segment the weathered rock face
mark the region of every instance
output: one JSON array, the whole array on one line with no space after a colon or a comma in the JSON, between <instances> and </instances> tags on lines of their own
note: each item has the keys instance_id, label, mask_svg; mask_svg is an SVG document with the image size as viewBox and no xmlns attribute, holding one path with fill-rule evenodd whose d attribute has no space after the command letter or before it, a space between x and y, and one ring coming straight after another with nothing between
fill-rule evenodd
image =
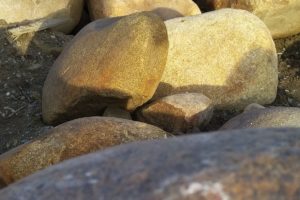
<instances>
[{"instance_id":1,"label":"weathered rock face","mask_svg":"<svg viewBox=\"0 0 300 200\"><path fill-rule=\"evenodd\" d=\"M300 9L300 0L284 0L266 1L260 0L262 1L237 0L234 1L230 0L203 0L199 3L205 5L211 8L216 9L224 8L228 7L247 10L258 16L269 28L274 38L279 38L286 37L300 33L300 19L299 15Z\"/></svg>"},{"instance_id":2,"label":"weathered rock face","mask_svg":"<svg viewBox=\"0 0 300 200\"><path fill-rule=\"evenodd\" d=\"M147 11L153 11L165 20L168 19L185 16L200 14L201 12L197 5L191 0L177 1L179 0L133 0L135 1L129 0L87 0L88 3L90 14L93 19L97 19L101 18L123 16L128 15L136 12Z\"/></svg>"},{"instance_id":3,"label":"weathered rock face","mask_svg":"<svg viewBox=\"0 0 300 200\"><path fill-rule=\"evenodd\" d=\"M43 118L46 123L55 124L68 120L84 116L90 116L97 115L102 112L107 105L112 105L129 110L133 110L147 101L152 97L158 85L164 70L166 62L168 49L168 39L165 25L161 19L156 15L149 12L144 12L125 17L121 19L116 18L97 21L92 23L82 30L64 50L51 69L45 82L43 90Z\"/></svg>"},{"instance_id":4,"label":"weathered rock face","mask_svg":"<svg viewBox=\"0 0 300 200\"><path fill-rule=\"evenodd\" d=\"M0 200L17 200L21 195L24 200L48 199L50 195L52 199L88 199L92 200L97 199L173 199L177 200L198 199L210 200L215 199L233 199L237 200L254 199L299 199L300 177L299 173L300 167L300 129L250 129L216 133L174 138L168 140L142 143L137 143L114 148L101 153L94 153L68 161L35 174L20 181L0 191Z\"/></svg>"},{"instance_id":5,"label":"weathered rock face","mask_svg":"<svg viewBox=\"0 0 300 200\"><path fill-rule=\"evenodd\" d=\"M288 127L295 127L300 128L300 108L284 107L269 107L271 108L257 109L253 109L246 111L230 120L221 127L221 129L232 129L251 128L255 128Z\"/></svg>"},{"instance_id":6,"label":"weathered rock face","mask_svg":"<svg viewBox=\"0 0 300 200\"><path fill-rule=\"evenodd\" d=\"M67 159L109 147L121 144L141 140L145 140L165 138L167 133L156 127L144 123L121 119L102 117L89 117L71 121L58 126L50 131L44 136L31 142L18 147L4 154L0 155L0 187L2 182L9 184L19 179L29 175L39 170L43 169Z\"/></svg>"},{"instance_id":7,"label":"weathered rock face","mask_svg":"<svg viewBox=\"0 0 300 200\"><path fill-rule=\"evenodd\" d=\"M83 0L54 0L50 1L28 0L2 0L0 3L0 19L4 20L6 23L11 24L17 23L18 24L24 24L31 23L35 21L41 20L44 22L38 26L47 26L55 30L62 31L68 33L76 26L80 19L83 6Z\"/></svg>"},{"instance_id":8,"label":"weathered rock face","mask_svg":"<svg viewBox=\"0 0 300 200\"><path fill-rule=\"evenodd\" d=\"M165 22L168 32L170 46L166 68L160 84L155 94L155 98L166 96L176 93L191 92L197 92L202 93L211 99L218 109L239 109L251 103L256 102L262 104L272 103L276 96L278 80L277 69L278 62L274 43L268 29L257 17L246 11L231 9L224 9L217 11L211 12L200 15L173 19Z\"/></svg>"},{"instance_id":9,"label":"weathered rock face","mask_svg":"<svg viewBox=\"0 0 300 200\"><path fill-rule=\"evenodd\" d=\"M210 120L213 114L213 110L212 101L204 95L199 93L184 93L182 94L177 94L165 97L161 99L157 100L141 109L138 115L138 119L147 123L155 125L162 128L166 130L177 134L189 132L197 132L202 127L206 125Z\"/></svg>"}]
</instances>

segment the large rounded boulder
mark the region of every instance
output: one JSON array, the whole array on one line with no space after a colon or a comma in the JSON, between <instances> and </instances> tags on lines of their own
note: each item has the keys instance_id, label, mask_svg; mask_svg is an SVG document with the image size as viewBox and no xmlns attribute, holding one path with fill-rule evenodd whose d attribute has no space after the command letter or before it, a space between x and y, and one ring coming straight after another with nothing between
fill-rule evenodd
<instances>
[{"instance_id":1,"label":"large rounded boulder","mask_svg":"<svg viewBox=\"0 0 300 200\"><path fill-rule=\"evenodd\" d=\"M231 9L224 9L199 15L173 19L165 22L167 28L169 39L169 52L166 67L160 84L155 94L155 98L166 96L177 93L192 92L197 92L202 93L211 99L218 109L242 109L247 105L254 102L262 104L272 103L276 96L278 80L278 61L275 46L269 30L261 20L254 15L246 11Z\"/></svg>"},{"instance_id":2,"label":"large rounded boulder","mask_svg":"<svg viewBox=\"0 0 300 200\"><path fill-rule=\"evenodd\" d=\"M168 50L168 40L166 28L162 20L156 15L149 12L142 12L122 18L115 18L96 21L90 24L83 29L64 50L54 64L49 73L45 82L43 90L42 108L44 121L49 124L57 124L71 119L88 116L100 115L107 106L111 105L126 109L131 111L148 101L153 95L157 88L165 68Z\"/></svg>"},{"instance_id":3,"label":"large rounded boulder","mask_svg":"<svg viewBox=\"0 0 300 200\"><path fill-rule=\"evenodd\" d=\"M169 139L161 141L154 141L125 145L102 152L98 152L67 161L25 178L0 191L0 200L42 200L46 199L67 200L79 200L86 199L93 200L106 199L121 200L125 199L138 200L162 199L185 200L197 199L210 200L220 199L224 200L267 199L298 199L300 187L300 177L299 173L300 167L300 129L249 129L189 136Z\"/></svg>"},{"instance_id":4,"label":"large rounded boulder","mask_svg":"<svg viewBox=\"0 0 300 200\"><path fill-rule=\"evenodd\" d=\"M267 25L271 32L274 38L282 38L294 35L300 33L300 19L299 15L300 11L300 0L276 0L272 1L264 0L259 1L251 0L234 0L236 1L228 0L195 0L199 5L209 9L233 8L238 9L243 9L247 10L251 12L257 16Z\"/></svg>"}]
</instances>

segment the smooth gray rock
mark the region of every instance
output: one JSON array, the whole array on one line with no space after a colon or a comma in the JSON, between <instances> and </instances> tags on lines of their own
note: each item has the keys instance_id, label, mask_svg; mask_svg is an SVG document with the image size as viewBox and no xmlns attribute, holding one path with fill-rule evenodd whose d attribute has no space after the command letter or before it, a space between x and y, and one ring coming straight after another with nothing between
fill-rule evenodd
<instances>
[{"instance_id":1,"label":"smooth gray rock","mask_svg":"<svg viewBox=\"0 0 300 200\"><path fill-rule=\"evenodd\" d=\"M45 199L68 200L84 199L95 200L111 199L115 200L124 199L143 199L147 200L166 199L178 200L187 199L205 199L209 200L218 199L227 200L232 199L236 200L261 199L300 199L300 129L248 129L208 134L187 136L158 141L135 143L110 149L101 153L95 153L80 157L49 168L26 178L0 191L0 200L41 200Z\"/></svg>"},{"instance_id":2,"label":"smooth gray rock","mask_svg":"<svg viewBox=\"0 0 300 200\"><path fill-rule=\"evenodd\" d=\"M300 128L300 108L292 107L269 107L271 108L251 109L245 110L242 114L238 115L227 122L221 127L221 130L235 129L248 128L281 128L285 127L296 128Z\"/></svg>"}]
</instances>

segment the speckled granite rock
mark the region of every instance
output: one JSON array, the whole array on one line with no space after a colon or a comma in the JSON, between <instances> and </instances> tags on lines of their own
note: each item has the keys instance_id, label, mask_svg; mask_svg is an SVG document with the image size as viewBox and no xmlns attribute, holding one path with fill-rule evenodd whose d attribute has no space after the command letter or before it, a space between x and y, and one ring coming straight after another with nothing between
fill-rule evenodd
<instances>
[{"instance_id":1,"label":"speckled granite rock","mask_svg":"<svg viewBox=\"0 0 300 200\"><path fill-rule=\"evenodd\" d=\"M210 98L217 109L242 109L250 103L268 104L273 102L276 96L278 81L278 60L274 43L269 31L263 22L252 14L244 10L228 9L224 9L195 16L183 17L165 21L169 38L169 52L166 67L159 86L156 91L154 98L163 97L178 93L191 92L196 92L201 93Z\"/></svg>"},{"instance_id":2,"label":"speckled granite rock","mask_svg":"<svg viewBox=\"0 0 300 200\"><path fill-rule=\"evenodd\" d=\"M168 40L166 28L162 20L156 15L150 12L144 12L133 14L120 19L110 19L103 21L96 21L90 24L80 31L57 59L50 71L45 82L43 90L42 107L44 121L49 124L58 124L72 119L89 116L99 115L109 105L117 106L131 111L149 100L153 95L158 85L164 70L168 51Z\"/></svg>"},{"instance_id":3,"label":"speckled granite rock","mask_svg":"<svg viewBox=\"0 0 300 200\"><path fill-rule=\"evenodd\" d=\"M5 153L0 156L0 188L1 186L1 181L7 184L9 184L28 175L57 163L77 156L104 149L113 146L125 143L142 140L160 139L166 137L167 133L156 127L144 123L115 118L103 117L88 117L67 122L56 127L49 131L46 135L26 144L20 146Z\"/></svg>"},{"instance_id":4,"label":"speckled granite rock","mask_svg":"<svg viewBox=\"0 0 300 200\"><path fill-rule=\"evenodd\" d=\"M300 108L292 107L271 107L269 108L260 108L245 110L242 114L238 115L224 124L221 128L225 130L230 129L253 128L268 128L291 127L300 128Z\"/></svg>"},{"instance_id":5,"label":"speckled granite rock","mask_svg":"<svg viewBox=\"0 0 300 200\"><path fill-rule=\"evenodd\" d=\"M232 199L236 200L279 199L290 200L299 199L300 181L300 129L249 129L200 135L196 135L174 138L162 141L155 141L131 144L118 147L100 153L98 152L74 159L52 167L24 179L0 191L0 200L42 200L46 199L77 200L87 199L91 200L108 199L120 200L127 199L143 199L147 200L160 199L185 200L197 199L206 200L214 200L218 199L227 200Z\"/></svg>"},{"instance_id":6,"label":"speckled granite rock","mask_svg":"<svg viewBox=\"0 0 300 200\"><path fill-rule=\"evenodd\" d=\"M281 38L291 36L300 33L300 19L299 15L300 11L300 0L233 0L198 0L198 4L211 9L229 8L244 9L249 11L256 15L267 25L271 32L274 38Z\"/></svg>"},{"instance_id":7,"label":"speckled granite rock","mask_svg":"<svg viewBox=\"0 0 300 200\"><path fill-rule=\"evenodd\" d=\"M153 11L165 20L178 17L185 16L200 14L201 12L197 5L191 0L132 0L87 0L91 18L96 19L102 18L106 18L129 15L136 12L147 11Z\"/></svg>"}]
</instances>

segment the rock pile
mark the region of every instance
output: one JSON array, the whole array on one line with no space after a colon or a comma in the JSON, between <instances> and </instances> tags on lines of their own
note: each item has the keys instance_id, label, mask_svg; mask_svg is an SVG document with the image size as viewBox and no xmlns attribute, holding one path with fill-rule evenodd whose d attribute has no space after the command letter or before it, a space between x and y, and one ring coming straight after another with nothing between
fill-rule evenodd
<instances>
[{"instance_id":1,"label":"rock pile","mask_svg":"<svg viewBox=\"0 0 300 200\"><path fill-rule=\"evenodd\" d=\"M0 188L12 184L0 192L0 200L29 199L156 199L298 199L300 187L299 165L300 130L287 127L300 128L300 108L268 106L276 99L278 87L278 57L273 38L299 33L296 14L299 4L294 1L286 1L280 5L272 1L254 5L245 1L212 1L208 5L206 0L197 1L198 5L216 9L223 7L243 8L244 10L226 8L201 14L200 9L193 1L137 0L133 1L125 0L66 0L54 2L21 0L12 1L4 0L0 5L0 33L12 34L12 44L20 48L19 39L25 37L28 48L35 40L35 31L49 29L69 33L77 24L83 11L84 17L91 16L92 22L83 27L77 26L75 36L64 48L56 51L59 55L47 75L42 92L42 117L44 124L56 126L42 136L0 155ZM204 133L216 115L214 111L230 112L236 115L222 126L220 132ZM283 27L277 27L280 19L288 21ZM21 48L22 59L26 59L27 51ZM166 138L191 133L196 135ZM7 6L15 9L17 14L7 10ZM260 14L268 8L267 15ZM272 127L287 129L267 129ZM286 27L292 27L288 32Z\"/></svg>"}]
</instances>

